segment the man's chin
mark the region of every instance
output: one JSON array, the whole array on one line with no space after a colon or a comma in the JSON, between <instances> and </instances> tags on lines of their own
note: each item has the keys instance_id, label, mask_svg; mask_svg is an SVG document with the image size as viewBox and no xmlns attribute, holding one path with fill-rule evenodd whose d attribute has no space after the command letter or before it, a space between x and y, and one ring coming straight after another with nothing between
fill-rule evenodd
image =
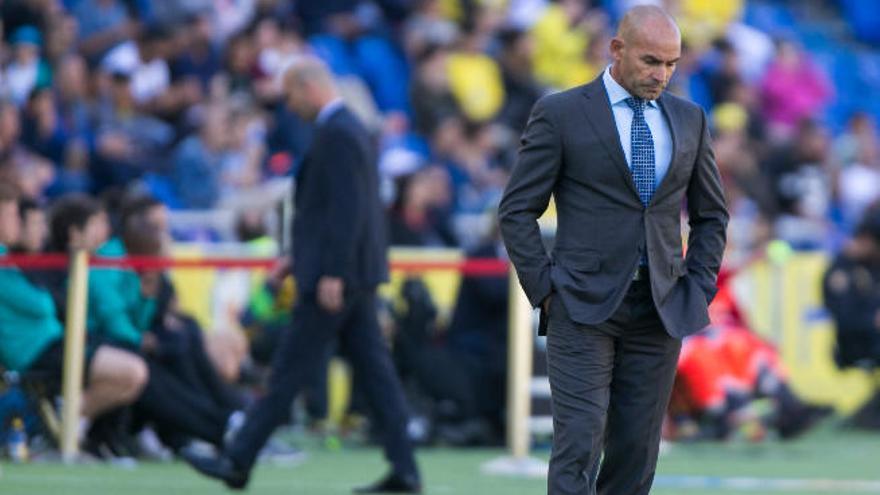
<instances>
[{"instance_id":1,"label":"man's chin","mask_svg":"<svg viewBox=\"0 0 880 495\"><path fill-rule=\"evenodd\" d=\"M663 89L659 87L659 89L644 90L640 96L642 99L649 100L654 100L660 97L662 93Z\"/></svg>"}]
</instances>

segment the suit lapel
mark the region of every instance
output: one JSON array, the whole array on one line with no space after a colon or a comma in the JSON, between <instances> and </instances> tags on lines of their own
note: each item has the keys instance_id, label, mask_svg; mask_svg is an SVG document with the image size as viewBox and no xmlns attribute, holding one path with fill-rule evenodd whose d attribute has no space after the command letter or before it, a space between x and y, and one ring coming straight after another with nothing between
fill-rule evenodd
<instances>
[{"instance_id":1,"label":"suit lapel","mask_svg":"<svg viewBox=\"0 0 880 495\"><path fill-rule=\"evenodd\" d=\"M672 143L672 152L668 169L663 179L657 188L653 197L652 204L656 198L660 197L664 187L669 187L667 184L671 182L670 177L674 174L678 156L678 138L681 124L674 106L669 104L669 99L664 91L658 101L659 105L667 121L670 131Z\"/></svg>"},{"instance_id":2,"label":"suit lapel","mask_svg":"<svg viewBox=\"0 0 880 495\"><path fill-rule=\"evenodd\" d=\"M594 132L599 138L628 187L635 196L639 197L631 172L626 162L625 155L621 146L616 125L601 75L597 79L585 86L583 92L582 108Z\"/></svg>"}]
</instances>

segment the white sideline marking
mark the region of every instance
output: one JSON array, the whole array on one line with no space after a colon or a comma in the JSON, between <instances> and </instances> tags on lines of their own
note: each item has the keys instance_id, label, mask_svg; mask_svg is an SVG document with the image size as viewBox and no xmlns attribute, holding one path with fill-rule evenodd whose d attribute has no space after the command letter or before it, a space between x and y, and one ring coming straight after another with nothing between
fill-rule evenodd
<instances>
[{"instance_id":1,"label":"white sideline marking","mask_svg":"<svg viewBox=\"0 0 880 495\"><path fill-rule=\"evenodd\" d=\"M880 480L846 480L822 479L770 478L737 477L684 476L658 476L655 481L654 486L660 488L699 489L722 489L740 491L758 491L756 490L785 492L816 491L827 491L831 493L838 493L842 491L872 493L880 493Z\"/></svg>"}]
</instances>

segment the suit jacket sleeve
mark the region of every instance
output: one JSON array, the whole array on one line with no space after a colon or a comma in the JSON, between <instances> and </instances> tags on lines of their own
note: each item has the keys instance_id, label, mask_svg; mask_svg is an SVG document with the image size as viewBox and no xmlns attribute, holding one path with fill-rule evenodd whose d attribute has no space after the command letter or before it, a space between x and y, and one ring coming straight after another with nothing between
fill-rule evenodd
<instances>
[{"instance_id":1,"label":"suit jacket sleeve","mask_svg":"<svg viewBox=\"0 0 880 495\"><path fill-rule=\"evenodd\" d=\"M702 134L695 164L687 192L687 205L690 229L686 262L689 274L705 292L710 303L717 291L716 282L726 243L726 229L729 218L719 172L716 164L705 113L701 112Z\"/></svg>"},{"instance_id":2,"label":"suit jacket sleeve","mask_svg":"<svg viewBox=\"0 0 880 495\"><path fill-rule=\"evenodd\" d=\"M499 206L499 216L501 232L507 250L519 277L520 282L531 304L537 308L551 292L550 267L551 261L544 247L537 221L547 208L560 168L562 152L561 137L548 108L546 98L537 102L533 109L522 138L517 162Z\"/></svg>"},{"instance_id":3,"label":"suit jacket sleeve","mask_svg":"<svg viewBox=\"0 0 880 495\"><path fill-rule=\"evenodd\" d=\"M323 141L319 158L314 165L319 171L322 190L327 196L326 202L327 208L323 231L317 235L322 235L321 275L343 278L352 273L354 264L357 245L356 241L367 211L366 202L366 183L363 167L369 166L356 139L341 129L328 130L327 139Z\"/></svg>"}]
</instances>

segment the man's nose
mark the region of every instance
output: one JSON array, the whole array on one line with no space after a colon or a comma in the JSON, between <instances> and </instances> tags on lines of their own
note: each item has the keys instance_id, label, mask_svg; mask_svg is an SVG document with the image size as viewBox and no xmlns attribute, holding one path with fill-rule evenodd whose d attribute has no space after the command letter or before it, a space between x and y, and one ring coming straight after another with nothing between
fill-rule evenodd
<instances>
[{"instance_id":1,"label":"man's nose","mask_svg":"<svg viewBox=\"0 0 880 495\"><path fill-rule=\"evenodd\" d=\"M663 83L667 82L667 73L666 68L662 67L653 71L652 76L656 81Z\"/></svg>"}]
</instances>

